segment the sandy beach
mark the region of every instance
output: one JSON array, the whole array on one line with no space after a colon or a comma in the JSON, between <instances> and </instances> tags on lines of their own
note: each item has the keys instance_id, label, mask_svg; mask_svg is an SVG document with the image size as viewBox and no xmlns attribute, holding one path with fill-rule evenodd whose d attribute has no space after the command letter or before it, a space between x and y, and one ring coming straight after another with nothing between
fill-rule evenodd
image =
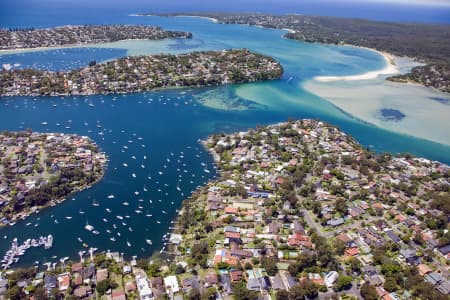
<instances>
[{"instance_id":1,"label":"sandy beach","mask_svg":"<svg viewBox=\"0 0 450 300\"><path fill-rule=\"evenodd\" d=\"M210 21L214 23L219 23L219 21L217 19L209 17L202 16L188 15L179 15L174 17L187 17L196 18L205 19Z\"/></svg>"},{"instance_id":2,"label":"sandy beach","mask_svg":"<svg viewBox=\"0 0 450 300\"><path fill-rule=\"evenodd\" d=\"M450 118L450 104L450 96L434 89L415 84L396 83L384 80L389 75L408 72L413 67L421 64L410 58L398 57L371 49L382 55L387 64L383 69L372 71L357 75L343 76L320 76L306 81L301 84L304 89L328 101L343 111L356 118L379 127L447 145L450 145L450 133L446 127L441 125L447 123ZM388 120L383 117L382 113L385 109L401 113L404 117L394 120Z\"/></svg>"},{"instance_id":3,"label":"sandy beach","mask_svg":"<svg viewBox=\"0 0 450 300\"><path fill-rule=\"evenodd\" d=\"M343 81L366 80L376 79L380 76L385 75L390 75L399 74L400 72L395 62L395 57L388 53L369 48L363 47L358 48L363 48L377 53L383 57L386 63L384 68L379 70L371 71L362 74L342 76L319 76L312 78L315 80L321 82Z\"/></svg>"}]
</instances>

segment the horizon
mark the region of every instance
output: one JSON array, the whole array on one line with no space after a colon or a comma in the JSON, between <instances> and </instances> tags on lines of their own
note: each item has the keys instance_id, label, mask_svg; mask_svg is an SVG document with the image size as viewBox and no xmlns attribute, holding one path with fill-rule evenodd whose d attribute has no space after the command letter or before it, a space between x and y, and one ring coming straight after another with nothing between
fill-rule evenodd
<instances>
[{"instance_id":1,"label":"horizon","mask_svg":"<svg viewBox=\"0 0 450 300\"><path fill-rule=\"evenodd\" d=\"M55 15L66 14L70 8L70 14L77 15L80 19L83 15L87 18L97 15L102 6L107 5L110 12L114 12L116 16L137 13L174 13L207 12L255 13L278 14L295 14L325 16L331 16L343 18L355 18L389 22L402 22L446 24L450 24L450 0L435 0L431 1L415 0L411 3L405 0L388 1L384 0L371 0L367 1L353 0L338 1L334 0L303 1L293 0L282 0L275 3L268 0L247 0L241 1L235 0L210 2L205 0L173 1L169 2L161 0L150 1L144 0L133 0L125 2L114 0L110 1L102 0L93 1L83 0L79 1L69 0L18 0L13 3L1 3L0 7L3 14L0 26L14 25L16 22L20 23L20 17L24 21L27 16L43 18L37 12L45 11L47 19ZM41 11L42 7L49 8Z\"/></svg>"}]
</instances>

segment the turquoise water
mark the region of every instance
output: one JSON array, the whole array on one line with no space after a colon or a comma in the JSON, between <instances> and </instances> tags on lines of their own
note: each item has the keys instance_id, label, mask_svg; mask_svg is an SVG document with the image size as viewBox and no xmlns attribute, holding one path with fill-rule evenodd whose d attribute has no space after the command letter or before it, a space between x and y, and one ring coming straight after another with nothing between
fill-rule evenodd
<instances>
[{"instance_id":1,"label":"turquoise water","mask_svg":"<svg viewBox=\"0 0 450 300\"><path fill-rule=\"evenodd\" d=\"M58 52L56 59L48 51L13 55L0 55L1 63L20 63L22 68L37 64L49 69L59 69L72 66L77 67L90 60L94 53L97 60L104 60L123 55L128 49L128 54L169 52L176 53L198 50L246 47L254 51L273 56L282 63L285 73L282 80L214 88L165 90L156 92L114 96L67 97L63 98L39 97L34 99L29 97L2 98L0 102L0 129L15 130L31 128L37 131L58 131L87 135L93 138L109 156L110 162L103 180L91 188L70 197L63 204L47 209L12 227L0 229L0 237L7 236L0 244L0 253L5 251L14 236L22 240L52 233L56 239L52 251L30 249L20 262L28 265L37 260L42 262L65 256L76 257L81 247L78 237L91 246L104 250L117 250L129 257L133 255L146 256L162 248L162 237L167 231L183 199L194 189L215 176L211 158L198 143L198 139L217 132L232 132L264 124L284 121L288 118L318 118L337 126L354 137L365 146L377 151L408 152L450 163L450 147L385 130L362 122L337 109L328 102L299 88L302 82L319 75L338 75L357 74L381 68L385 62L375 53L362 49L308 44L282 39L283 31L244 26L215 24L203 19L191 18L125 17L119 22L159 25L169 29L191 31L195 37L191 40L170 40L155 42L131 42L108 45L104 48L93 48L53 50ZM220 110L201 105L197 100L217 89L223 101L240 98L244 104L250 101L255 104L244 110ZM101 235L95 236L83 229L87 222L100 231ZM146 245L145 239L153 240L153 246ZM125 227L116 215L124 217ZM115 199L106 198L114 193ZM109 240L114 235L116 242ZM94 200L100 206L93 206ZM67 221L66 216L74 217ZM45 121L48 125L41 125Z\"/></svg>"}]
</instances>

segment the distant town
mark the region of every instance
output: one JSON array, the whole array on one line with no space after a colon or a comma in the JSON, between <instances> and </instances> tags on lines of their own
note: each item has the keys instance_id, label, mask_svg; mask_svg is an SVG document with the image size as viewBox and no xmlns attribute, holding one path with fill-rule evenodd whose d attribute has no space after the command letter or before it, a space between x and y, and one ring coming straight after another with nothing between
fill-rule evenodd
<instances>
[{"instance_id":1,"label":"distant town","mask_svg":"<svg viewBox=\"0 0 450 300\"><path fill-rule=\"evenodd\" d=\"M0 29L0 50L5 50L24 49L46 47L71 46L100 43L114 42L123 40L138 39L158 40L168 38L191 38L192 34L187 32L173 31L166 31L159 27L136 25L68 25L64 26L43 29L27 28L20 28Z\"/></svg>"},{"instance_id":2,"label":"distant town","mask_svg":"<svg viewBox=\"0 0 450 300\"><path fill-rule=\"evenodd\" d=\"M425 64L414 68L409 73L391 77L387 80L399 82L412 82L435 88L443 92L450 93L450 59L448 53L450 53L450 25L426 24L391 23L358 19L350 19L331 17L301 15L297 14L287 15L271 15L252 13L245 14L221 13L191 13L193 15L213 18L224 24L244 24L281 29L290 29L289 33L285 34L286 38L312 43L341 44L346 44L376 49L381 51L385 51L398 56L409 56ZM187 15L188 14L172 14L161 14L162 16Z\"/></svg>"},{"instance_id":3,"label":"distant town","mask_svg":"<svg viewBox=\"0 0 450 300\"><path fill-rule=\"evenodd\" d=\"M251 52L246 49L198 52L175 55L165 54L142 56L127 57L98 64L94 61L87 67L77 70L57 72L28 69L22 70L6 70L0 71L0 96L32 96L47 95L51 96L74 95L83 95L138 92L148 91L156 88L186 86L204 86L278 79L282 76L283 70L281 65L272 58Z\"/></svg>"},{"instance_id":4,"label":"distant town","mask_svg":"<svg viewBox=\"0 0 450 300\"><path fill-rule=\"evenodd\" d=\"M174 224L165 249L148 259L125 261L119 252L94 253L96 249L90 249L90 254L80 252L80 261L62 261L61 265L48 265L47 271L34 268L13 270L0 279L0 293L11 299L33 298L78 299L312 299L448 299L450 288L448 265L450 257L450 236L448 219L450 214L450 167L441 163L408 155L376 154L365 149L343 132L322 122L308 119L265 126L233 134L215 134L203 142L214 157L220 176L195 192L185 201Z\"/></svg>"},{"instance_id":5,"label":"distant town","mask_svg":"<svg viewBox=\"0 0 450 300\"><path fill-rule=\"evenodd\" d=\"M0 226L13 225L46 206L55 205L73 192L81 190L91 185L103 176L106 159L106 155L100 151L97 145L88 137L75 135L55 133L40 133L29 131L22 132L1 132L0 138Z\"/></svg>"}]
</instances>

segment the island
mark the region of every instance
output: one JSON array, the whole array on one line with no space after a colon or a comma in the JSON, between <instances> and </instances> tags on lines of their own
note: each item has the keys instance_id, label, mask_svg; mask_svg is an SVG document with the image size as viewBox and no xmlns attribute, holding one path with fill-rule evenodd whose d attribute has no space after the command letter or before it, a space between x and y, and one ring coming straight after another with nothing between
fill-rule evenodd
<instances>
[{"instance_id":1,"label":"island","mask_svg":"<svg viewBox=\"0 0 450 300\"><path fill-rule=\"evenodd\" d=\"M12 225L45 207L55 205L74 192L82 190L89 187L102 178L107 160L106 155L100 151L98 146L89 137L69 134L55 133L40 133L29 130L21 132L0 132L0 226Z\"/></svg>"},{"instance_id":2,"label":"island","mask_svg":"<svg viewBox=\"0 0 450 300\"><path fill-rule=\"evenodd\" d=\"M252 82L260 80L270 80L279 79L283 73L283 67L271 57L251 52L246 49L229 49L231 50L197 52L175 55L166 54L126 57L98 64L94 61L89 66L76 70L56 72L27 69L21 70L17 69L0 71L0 96L43 96L84 95L141 92L166 87L199 86Z\"/></svg>"},{"instance_id":3,"label":"island","mask_svg":"<svg viewBox=\"0 0 450 300\"><path fill-rule=\"evenodd\" d=\"M415 59L423 64L412 69L410 73L389 77L388 80L400 82L412 82L435 88L443 92L450 93L450 40L450 24L428 24L383 22L359 19L349 19L333 17L300 15L296 14L280 15L255 14L213 13L198 12L193 13L160 14L164 16L190 15L212 18L223 24L245 24L280 29L286 29L290 31L284 37L311 43L344 44L370 48L400 56L407 56Z\"/></svg>"},{"instance_id":4,"label":"island","mask_svg":"<svg viewBox=\"0 0 450 300\"><path fill-rule=\"evenodd\" d=\"M187 32L175 31L167 31L155 26L131 25L67 25L65 26L41 29L29 28L20 28L0 29L0 50L10 50L49 47L74 46L86 44L103 43L114 42L124 40L138 39L157 40L168 38L191 38L192 34Z\"/></svg>"},{"instance_id":5,"label":"island","mask_svg":"<svg viewBox=\"0 0 450 300\"><path fill-rule=\"evenodd\" d=\"M317 120L293 120L236 133L212 135L201 143L212 153L219 176L199 188L184 202L161 251L148 258L126 260L118 251L95 252L94 248L89 249L90 255L80 251L80 260L63 262L57 266L49 264L46 270L34 268L13 270L0 279L6 298L21 299L27 292L37 299L50 296L71 299L108 295L122 299L301 299L398 299L402 298L444 300L450 293L448 266L450 257L450 235L448 219L450 214L450 166L407 154L393 155L368 151L347 134L332 126Z\"/></svg>"}]
</instances>

